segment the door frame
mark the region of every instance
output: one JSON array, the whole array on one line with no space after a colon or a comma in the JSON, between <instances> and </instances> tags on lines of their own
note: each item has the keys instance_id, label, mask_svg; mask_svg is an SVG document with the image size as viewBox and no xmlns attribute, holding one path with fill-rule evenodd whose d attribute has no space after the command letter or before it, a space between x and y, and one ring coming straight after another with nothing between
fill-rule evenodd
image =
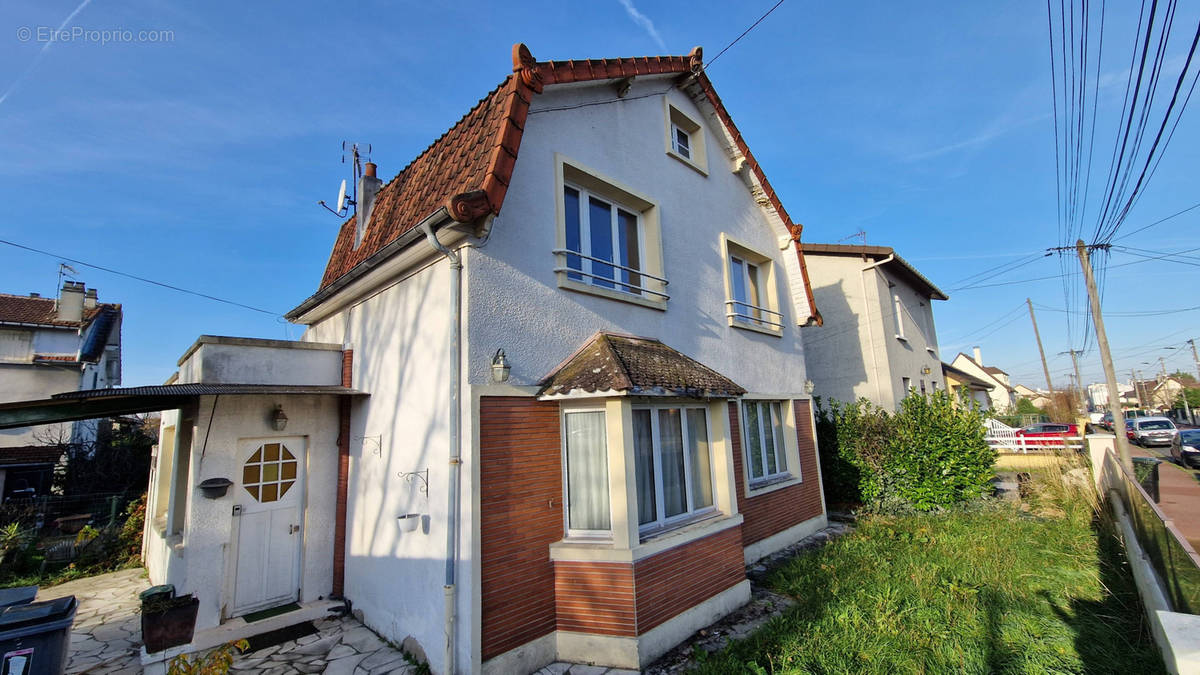
<instances>
[{"instance_id":1,"label":"door frame","mask_svg":"<svg viewBox=\"0 0 1200 675\"><path fill-rule=\"evenodd\" d=\"M278 442L282 443L297 442L303 446L303 461L298 463L297 474L299 486L298 501L298 519L300 528L292 570L296 579L296 596L292 602L299 602L303 594L307 531L306 525L310 442L309 435L240 436L235 443L233 473L236 479L231 487L235 492L235 500L229 507L228 516L231 522L226 543L228 553L225 564L220 612L222 622L239 616L286 603L266 603L260 607L256 606L235 614L237 567L241 520L240 516L232 516L232 509L241 498L240 492L243 488L241 470L245 462L241 454L243 444Z\"/></svg>"}]
</instances>

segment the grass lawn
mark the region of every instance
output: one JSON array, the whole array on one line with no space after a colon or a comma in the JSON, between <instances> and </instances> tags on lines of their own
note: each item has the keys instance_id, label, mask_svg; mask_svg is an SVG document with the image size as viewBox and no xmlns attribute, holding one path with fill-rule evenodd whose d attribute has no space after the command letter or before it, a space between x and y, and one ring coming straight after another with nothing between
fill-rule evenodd
<instances>
[{"instance_id":1,"label":"grass lawn","mask_svg":"<svg viewBox=\"0 0 1200 675\"><path fill-rule=\"evenodd\" d=\"M874 516L861 519L855 532L813 552L796 557L775 570L768 581L772 588L800 603L746 639L702 659L696 673L1152 673L1165 671L1149 632L1120 543L1094 511L1087 493L1067 491L1045 473L1035 477L1035 495L1026 510L1010 504L985 504L947 513L892 517Z\"/></svg>"}]
</instances>

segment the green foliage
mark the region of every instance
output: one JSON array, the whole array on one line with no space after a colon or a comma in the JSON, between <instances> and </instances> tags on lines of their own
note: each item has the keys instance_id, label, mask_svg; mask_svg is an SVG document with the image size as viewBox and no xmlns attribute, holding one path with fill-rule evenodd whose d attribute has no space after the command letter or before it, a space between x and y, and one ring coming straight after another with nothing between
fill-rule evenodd
<instances>
[{"instance_id":1,"label":"green foliage","mask_svg":"<svg viewBox=\"0 0 1200 675\"><path fill-rule=\"evenodd\" d=\"M768 673L1164 673L1160 655L1147 626L1129 568L1110 525L1080 495L1063 495L1059 476L1059 494L1040 495L1032 513L1004 503L978 503L934 514L872 515L859 519L856 531L817 550L797 556L775 570L767 580L773 591L791 596L797 604L753 634L708 657L693 671L705 675Z\"/></svg>"},{"instance_id":2,"label":"green foliage","mask_svg":"<svg viewBox=\"0 0 1200 675\"><path fill-rule=\"evenodd\" d=\"M168 675L226 675L231 669L235 655L234 650L243 651L249 648L249 642L243 639L223 645L203 654L194 655L190 657L186 654L175 657L168 666Z\"/></svg>"},{"instance_id":3,"label":"green foliage","mask_svg":"<svg viewBox=\"0 0 1200 675\"><path fill-rule=\"evenodd\" d=\"M1184 409L1184 396L1186 396L1187 405L1193 409L1200 407L1200 388L1184 388L1176 397L1171 407L1178 409Z\"/></svg>"},{"instance_id":4,"label":"green foliage","mask_svg":"<svg viewBox=\"0 0 1200 675\"><path fill-rule=\"evenodd\" d=\"M988 490L996 453L986 444L983 414L975 407L956 407L947 392L937 391L927 395L913 395L903 400L899 412L892 414L863 399L850 404L832 400L829 411L820 406L817 415L823 471L827 487L827 502L861 501L874 511L902 512L907 510L930 511L981 497Z\"/></svg>"},{"instance_id":5,"label":"green foliage","mask_svg":"<svg viewBox=\"0 0 1200 675\"><path fill-rule=\"evenodd\" d=\"M1017 404L1016 413L1019 415L1034 414L1039 415L1043 414L1043 411L1032 403L1028 398L1022 397L1018 399Z\"/></svg>"}]
</instances>

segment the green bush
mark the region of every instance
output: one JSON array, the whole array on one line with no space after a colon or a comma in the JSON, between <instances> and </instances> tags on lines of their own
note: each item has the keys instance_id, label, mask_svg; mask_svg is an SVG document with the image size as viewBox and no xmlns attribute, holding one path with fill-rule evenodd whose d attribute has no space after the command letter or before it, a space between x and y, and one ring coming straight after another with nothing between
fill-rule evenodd
<instances>
[{"instance_id":1,"label":"green bush","mask_svg":"<svg viewBox=\"0 0 1200 675\"><path fill-rule=\"evenodd\" d=\"M827 465L834 480L827 479L827 502L861 501L872 510L889 512L910 510L931 511L981 497L987 492L996 454L986 442L983 415L974 407L957 408L946 392L938 391L928 395L911 395L902 402L899 412L890 413L864 399L851 403L831 402L830 409L819 408L818 419L823 471Z\"/></svg>"}]
</instances>

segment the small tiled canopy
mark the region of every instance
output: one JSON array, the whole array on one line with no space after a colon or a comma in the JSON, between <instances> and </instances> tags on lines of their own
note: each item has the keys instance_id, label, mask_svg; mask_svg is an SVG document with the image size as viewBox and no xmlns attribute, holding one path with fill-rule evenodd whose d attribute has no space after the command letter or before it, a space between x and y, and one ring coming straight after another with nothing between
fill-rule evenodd
<instances>
[{"instance_id":1,"label":"small tiled canopy","mask_svg":"<svg viewBox=\"0 0 1200 675\"><path fill-rule=\"evenodd\" d=\"M721 374L655 339L627 336L601 332L590 339L583 347L540 382L539 396L550 398L610 392L638 396L675 396L710 399L715 398L734 398L746 393L744 389Z\"/></svg>"}]
</instances>

